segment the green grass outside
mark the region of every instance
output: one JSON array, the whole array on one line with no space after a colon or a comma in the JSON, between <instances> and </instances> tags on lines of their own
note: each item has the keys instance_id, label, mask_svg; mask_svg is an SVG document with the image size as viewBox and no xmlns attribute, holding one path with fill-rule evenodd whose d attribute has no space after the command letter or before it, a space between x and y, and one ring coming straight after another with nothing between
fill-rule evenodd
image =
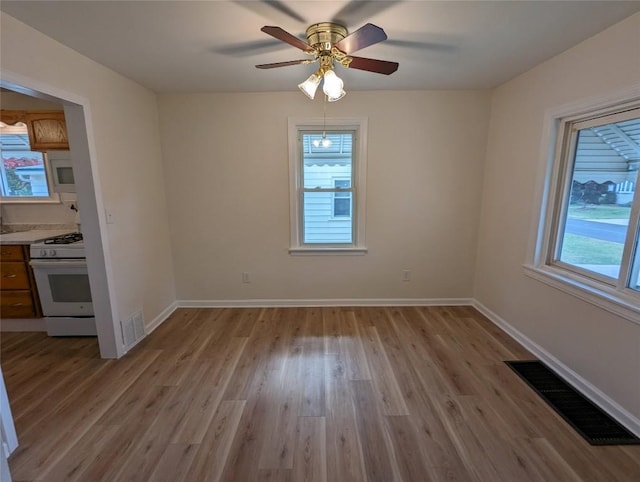
<instances>
[{"instance_id":1,"label":"green grass outside","mask_svg":"<svg viewBox=\"0 0 640 482\"><path fill-rule=\"evenodd\" d=\"M576 219L629 219L631 208L614 205L588 205L584 206L578 205L569 206L568 214L569 218Z\"/></svg>"},{"instance_id":2,"label":"green grass outside","mask_svg":"<svg viewBox=\"0 0 640 482\"><path fill-rule=\"evenodd\" d=\"M579 235L571 234L566 233L564 238L560 260L564 262L575 265L587 264L598 265L620 265L623 251L623 244L591 238Z\"/></svg>"}]
</instances>

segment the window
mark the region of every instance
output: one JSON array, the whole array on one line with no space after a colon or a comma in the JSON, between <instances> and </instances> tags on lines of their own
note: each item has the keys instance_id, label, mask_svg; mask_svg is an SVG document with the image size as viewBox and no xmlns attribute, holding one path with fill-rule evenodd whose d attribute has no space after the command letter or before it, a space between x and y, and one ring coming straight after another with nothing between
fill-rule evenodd
<instances>
[{"instance_id":1,"label":"window","mask_svg":"<svg viewBox=\"0 0 640 482\"><path fill-rule=\"evenodd\" d=\"M334 120L326 126L316 120L300 120L290 119L289 125L291 205L291 253L364 253L366 249L364 243L365 173L366 166L366 119L348 119Z\"/></svg>"},{"instance_id":2,"label":"window","mask_svg":"<svg viewBox=\"0 0 640 482\"><path fill-rule=\"evenodd\" d=\"M38 202L54 200L51 188L46 155L40 152L31 150L26 125L19 125L12 126L0 126L0 150L2 159L0 165L0 197L3 202Z\"/></svg>"},{"instance_id":3,"label":"window","mask_svg":"<svg viewBox=\"0 0 640 482\"><path fill-rule=\"evenodd\" d=\"M538 252L534 255L536 272L553 279L551 284L635 321L640 321L640 254L639 231L640 195L636 189L640 164L640 104L627 103L604 109L556 119L558 127L555 153L546 212L547 220Z\"/></svg>"},{"instance_id":4,"label":"window","mask_svg":"<svg viewBox=\"0 0 640 482\"><path fill-rule=\"evenodd\" d=\"M351 218L351 179L334 179L334 187L338 190L333 193L333 218Z\"/></svg>"}]
</instances>

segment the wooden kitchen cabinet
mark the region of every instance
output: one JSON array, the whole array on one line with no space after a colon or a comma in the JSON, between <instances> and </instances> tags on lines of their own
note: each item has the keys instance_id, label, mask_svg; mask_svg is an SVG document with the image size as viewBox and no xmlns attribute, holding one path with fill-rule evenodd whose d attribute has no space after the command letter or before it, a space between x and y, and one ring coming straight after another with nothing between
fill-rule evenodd
<instances>
[{"instance_id":1,"label":"wooden kitchen cabinet","mask_svg":"<svg viewBox=\"0 0 640 482\"><path fill-rule=\"evenodd\" d=\"M14 111L2 110L0 114L0 120L9 125L13 125L19 122L25 123L27 127L31 150L36 151L63 150L69 150L69 146L64 111Z\"/></svg>"},{"instance_id":2,"label":"wooden kitchen cabinet","mask_svg":"<svg viewBox=\"0 0 640 482\"><path fill-rule=\"evenodd\" d=\"M1 245L0 250L0 318L32 318L41 317L41 311L35 283L29 263L29 245Z\"/></svg>"}]
</instances>

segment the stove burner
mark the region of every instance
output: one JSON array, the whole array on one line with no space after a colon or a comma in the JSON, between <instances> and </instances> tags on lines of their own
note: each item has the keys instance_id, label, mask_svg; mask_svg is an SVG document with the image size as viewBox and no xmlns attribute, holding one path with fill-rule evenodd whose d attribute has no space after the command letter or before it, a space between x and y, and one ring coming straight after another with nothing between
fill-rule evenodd
<instances>
[{"instance_id":1,"label":"stove burner","mask_svg":"<svg viewBox=\"0 0 640 482\"><path fill-rule=\"evenodd\" d=\"M66 234L57 236L45 239L43 244L70 244L78 242L83 240L83 236L82 233L70 233Z\"/></svg>"}]
</instances>

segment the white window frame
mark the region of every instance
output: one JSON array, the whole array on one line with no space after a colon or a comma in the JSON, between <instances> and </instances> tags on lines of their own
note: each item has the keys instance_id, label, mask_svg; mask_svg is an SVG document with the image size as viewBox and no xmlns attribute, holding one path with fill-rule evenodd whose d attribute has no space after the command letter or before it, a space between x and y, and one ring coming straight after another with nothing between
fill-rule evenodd
<instances>
[{"instance_id":1,"label":"white window frame","mask_svg":"<svg viewBox=\"0 0 640 482\"><path fill-rule=\"evenodd\" d=\"M47 204L60 203L60 198L58 193L54 191L53 180L53 175L48 157L46 152L36 151L31 150L31 152L40 152L43 157L43 164L47 183L47 187L49 192L49 196L35 196L25 197L5 196L0 188L0 201L4 204L35 204L33 203ZM25 149L20 151L4 150L1 152L15 152L28 151ZM12 126L4 127L5 131L10 131ZM0 165L0 169L4 169L4 167Z\"/></svg>"},{"instance_id":2,"label":"white window frame","mask_svg":"<svg viewBox=\"0 0 640 482\"><path fill-rule=\"evenodd\" d=\"M366 192L367 148L367 135L368 119L364 117L322 119L324 118L296 118L290 117L288 121L290 196L290 242L289 253L293 255L352 254L361 255L367 252L365 240ZM352 195L353 243L349 244L303 244L302 227L302 165L303 161L299 138L304 130L349 131L355 131L356 138L354 139L352 165Z\"/></svg>"},{"instance_id":3,"label":"white window frame","mask_svg":"<svg viewBox=\"0 0 640 482\"><path fill-rule=\"evenodd\" d=\"M571 169L573 160L570 156L571 127L581 121L587 121L640 106L640 85L600 97L589 99L547 111L544 123L538 188L535 201L535 212L539 212L532 225L532 240L524 267L525 274L530 277L640 325L640 293L626 287L634 247L630 240L635 236L638 229L640 209L640 193L636 194L632 208L619 280L614 281L560 262L555 262L559 225L564 222L567 185L571 185Z\"/></svg>"}]
</instances>

